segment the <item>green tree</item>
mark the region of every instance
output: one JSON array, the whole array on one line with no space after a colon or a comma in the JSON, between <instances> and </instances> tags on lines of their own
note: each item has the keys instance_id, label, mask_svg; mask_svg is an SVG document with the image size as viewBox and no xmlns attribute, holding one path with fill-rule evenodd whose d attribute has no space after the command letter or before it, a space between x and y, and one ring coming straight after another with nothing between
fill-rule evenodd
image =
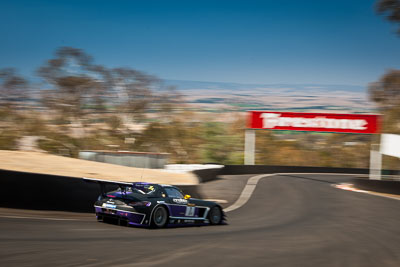
<instances>
[{"instance_id":1,"label":"green tree","mask_svg":"<svg viewBox=\"0 0 400 267\"><path fill-rule=\"evenodd\" d=\"M203 163L210 163L229 164L233 141L227 130L227 128L225 124L214 122L205 122L202 128L201 137L203 141L203 145L200 146L202 153Z\"/></svg>"},{"instance_id":2,"label":"green tree","mask_svg":"<svg viewBox=\"0 0 400 267\"><path fill-rule=\"evenodd\" d=\"M104 100L109 84L109 73L104 67L93 64L92 58L83 51L79 49L68 47L60 47L55 54L55 58L49 60L37 70L38 75L44 79L46 88L43 92L43 104L50 109L58 112L68 122L81 123L84 116L91 107L100 108Z\"/></svg>"},{"instance_id":3,"label":"green tree","mask_svg":"<svg viewBox=\"0 0 400 267\"><path fill-rule=\"evenodd\" d=\"M385 15L387 19L391 22L399 24L400 22L400 0L378 0L376 4L376 9L378 13L378 14ZM400 29L397 30L398 34L400 34Z\"/></svg>"},{"instance_id":4,"label":"green tree","mask_svg":"<svg viewBox=\"0 0 400 267\"><path fill-rule=\"evenodd\" d=\"M29 84L27 80L21 76L17 74L16 70L12 68L5 68L0 70L0 103L3 108L13 108L19 103L27 99L29 94Z\"/></svg>"},{"instance_id":5,"label":"green tree","mask_svg":"<svg viewBox=\"0 0 400 267\"><path fill-rule=\"evenodd\" d=\"M393 133L400 133L400 129L399 125L400 119L400 70L389 70L377 82L370 84L369 89L370 99L377 103L380 110L384 115L383 130ZM378 0L376 4L376 10L378 14L385 15L387 19L391 22L398 24L400 23L400 0ZM398 34L400 34L400 27L398 30Z\"/></svg>"},{"instance_id":6,"label":"green tree","mask_svg":"<svg viewBox=\"0 0 400 267\"><path fill-rule=\"evenodd\" d=\"M128 114L130 122L134 120L143 120L148 109L153 100L153 96L152 89L155 83L159 81L158 78L130 68L116 68L111 70L111 73L113 89L114 94L118 97L119 107L119 111L124 114Z\"/></svg>"},{"instance_id":7,"label":"green tree","mask_svg":"<svg viewBox=\"0 0 400 267\"><path fill-rule=\"evenodd\" d=\"M370 99L376 103L377 103L380 112L384 115L382 127L384 132L393 133L400 133L400 70L392 70L388 72L377 82L370 84L369 91Z\"/></svg>"}]
</instances>

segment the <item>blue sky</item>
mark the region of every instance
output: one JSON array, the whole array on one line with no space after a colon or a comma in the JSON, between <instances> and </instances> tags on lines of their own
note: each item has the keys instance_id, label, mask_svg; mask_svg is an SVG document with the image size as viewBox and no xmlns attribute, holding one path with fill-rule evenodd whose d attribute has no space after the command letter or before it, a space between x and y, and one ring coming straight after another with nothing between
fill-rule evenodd
<instances>
[{"instance_id":1,"label":"blue sky","mask_svg":"<svg viewBox=\"0 0 400 267\"><path fill-rule=\"evenodd\" d=\"M395 33L395 27L376 14L373 8L375 1L371 0L325 0L225 1L192 0L180 1L129 0L85 1L70 0L44 1L1 0L0 5L0 67L15 67L25 75L33 75L36 68L52 56L57 47L70 46L83 49L94 57L97 63L110 67L129 66L166 79L249 83L336 84L365 85L378 79L388 68L400 68L400 38Z\"/></svg>"}]
</instances>

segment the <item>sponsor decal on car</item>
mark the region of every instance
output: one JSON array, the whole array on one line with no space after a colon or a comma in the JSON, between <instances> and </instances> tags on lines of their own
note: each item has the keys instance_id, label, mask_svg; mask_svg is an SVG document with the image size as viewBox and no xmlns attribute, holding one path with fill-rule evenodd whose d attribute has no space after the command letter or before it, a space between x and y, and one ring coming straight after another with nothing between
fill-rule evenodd
<instances>
[{"instance_id":1,"label":"sponsor decal on car","mask_svg":"<svg viewBox=\"0 0 400 267\"><path fill-rule=\"evenodd\" d=\"M186 209L185 216L189 216L190 217L194 216L195 211L195 207L186 207Z\"/></svg>"},{"instance_id":2,"label":"sponsor decal on car","mask_svg":"<svg viewBox=\"0 0 400 267\"><path fill-rule=\"evenodd\" d=\"M106 208L110 208L115 209L116 207L116 205L108 204L109 203L104 203L103 202L102 207Z\"/></svg>"},{"instance_id":3,"label":"sponsor decal on car","mask_svg":"<svg viewBox=\"0 0 400 267\"><path fill-rule=\"evenodd\" d=\"M188 201L185 199L173 199L173 202L180 204L187 204Z\"/></svg>"}]
</instances>

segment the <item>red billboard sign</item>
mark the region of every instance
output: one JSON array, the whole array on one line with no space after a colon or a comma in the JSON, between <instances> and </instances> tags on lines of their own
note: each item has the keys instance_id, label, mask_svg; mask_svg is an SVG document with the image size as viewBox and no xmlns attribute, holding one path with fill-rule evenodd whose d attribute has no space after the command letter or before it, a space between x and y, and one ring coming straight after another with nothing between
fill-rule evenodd
<instances>
[{"instance_id":1,"label":"red billboard sign","mask_svg":"<svg viewBox=\"0 0 400 267\"><path fill-rule=\"evenodd\" d=\"M249 114L248 128L255 129L285 130L302 131L332 132L349 133L356 133L371 134L379 132L379 115L353 114L312 113L282 112L256 111L250 111Z\"/></svg>"}]
</instances>

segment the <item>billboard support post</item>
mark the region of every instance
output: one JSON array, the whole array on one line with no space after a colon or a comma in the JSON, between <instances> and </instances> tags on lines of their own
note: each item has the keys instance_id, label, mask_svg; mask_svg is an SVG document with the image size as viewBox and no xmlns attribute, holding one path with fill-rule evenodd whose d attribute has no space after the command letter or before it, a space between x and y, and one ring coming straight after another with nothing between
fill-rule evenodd
<instances>
[{"instance_id":1,"label":"billboard support post","mask_svg":"<svg viewBox=\"0 0 400 267\"><path fill-rule=\"evenodd\" d=\"M247 165L254 165L255 163L255 130L250 129L246 129L245 132L245 146L244 150L245 150L244 160L244 164Z\"/></svg>"},{"instance_id":2,"label":"billboard support post","mask_svg":"<svg viewBox=\"0 0 400 267\"><path fill-rule=\"evenodd\" d=\"M379 149L379 145L377 144L373 144L371 145L370 158L370 168L369 179L372 180L381 180L382 157L382 155Z\"/></svg>"}]
</instances>

